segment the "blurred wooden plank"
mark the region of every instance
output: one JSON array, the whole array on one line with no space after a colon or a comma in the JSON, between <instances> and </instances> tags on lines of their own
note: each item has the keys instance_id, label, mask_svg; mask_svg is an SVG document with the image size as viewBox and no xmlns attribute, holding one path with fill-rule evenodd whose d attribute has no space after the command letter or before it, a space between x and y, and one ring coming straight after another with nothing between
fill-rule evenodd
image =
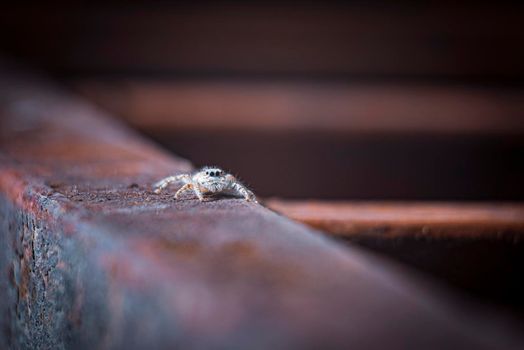
<instances>
[{"instance_id":1,"label":"blurred wooden plank","mask_svg":"<svg viewBox=\"0 0 524 350\"><path fill-rule=\"evenodd\" d=\"M96 103L110 110L138 128L152 132L171 130L225 131L229 130L250 131L303 131L353 133L384 133L493 134L524 134L524 90L520 88L495 88L424 84L353 84L317 82L262 82L149 80L145 79L92 79L76 81L75 86L77 90Z\"/></svg>"},{"instance_id":2,"label":"blurred wooden plank","mask_svg":"<svg viewBox=\"0 0 524 350\"><path fill-rule=\"evenodd\" d=\"M236 199L223 199L201 203L195 200L173 201L172 194L154 195L150 185L164 175L191 170L189 162L168 155L92 106L40 80L25 78L4 71L1 75L0 88L0 266L5 273L0 279L0 308L4 317L0 318L7 348L109 348L113 349L174 348L383 348L519 348L523 343L519 325L501 316L495 316L479 305L474 309L440 290L429 291L433 285L356 248L345 248L311 230L273 213L262 206Z\"/></svg>"},{"instance_id":3,"label":"blurred wooden plank","mask_svg":"<svg viewBox=\"0 0 524 350\"><path fill-rule=\"evenodd\" d=\"M0 13L0 37L6 52L22 56L55 72L75 74L139 72L149 74L271 74L326 75L368 77L428 77L518 81L524 77L524 50L520 44L524 39L522 23L522 4L505 2L488 4L464 3L414 4L410 2L379 2L344 4L336 1L321 4L229 3L191 3L175 4L154 2L69 4L53 4L13 5L4 7Z\"/></svg>"},{"instance_id":4,"label":"blurred wooden plank","mask_svg":"<svg viewBox=\"0 0 524 350\"><path fill-rule=\"evenodd\" d=\"M293 219L338 236L350 238L354 236L368 235L383 239L409 237L415 237L433 239L453 238L474 239L482 238L505 239L512 241L522 241L524 237L524 204L514 203L463 203L443 202L439 203L417 202L369 202L301 201L279 200L268 200L267 205L272 209Z\"/></svg>"}]
</instances>

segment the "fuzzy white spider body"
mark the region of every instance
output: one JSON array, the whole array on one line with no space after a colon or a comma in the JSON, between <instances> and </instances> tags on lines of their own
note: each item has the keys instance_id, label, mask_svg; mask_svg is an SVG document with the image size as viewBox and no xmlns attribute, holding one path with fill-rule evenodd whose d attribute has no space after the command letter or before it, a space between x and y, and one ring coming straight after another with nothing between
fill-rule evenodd
<instances>
[{"instance_id":1,"label":"fuzzy white spider body","mask_svg":"<svg viewBox=\"0 0 524 350\"><path fill-rule=\"evenodd\" d=\"M191 174L183 174L166 177L153 185L155 193L159 193L170 184L177 182L184 184L175 194L175 199L178 199L183 192L192 190L201 202L204 200L204 195L225 194L240 196L249 201L257 202L255 195L241 183L232 175L219 168L213 167L205 167L195 173Z\"/></svg>"}]
</instances>

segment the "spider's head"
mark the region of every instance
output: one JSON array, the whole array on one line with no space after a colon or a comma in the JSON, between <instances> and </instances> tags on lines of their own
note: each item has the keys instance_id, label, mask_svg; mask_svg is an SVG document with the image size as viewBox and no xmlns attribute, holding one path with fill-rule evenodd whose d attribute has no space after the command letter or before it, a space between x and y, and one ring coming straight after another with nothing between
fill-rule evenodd
<instances>
[{"instance_id":1,"label":"spider's head","mask_svg":"<svg viewBox=\"0 0 524 350\"><path fill-rule=\"evenodd\" d=\"M219 178L225 176L226 174L222 169L215 167L205 167L199 172L204 175L204 173L206 177L215 178Z\"/></svg>"}]
</instances>

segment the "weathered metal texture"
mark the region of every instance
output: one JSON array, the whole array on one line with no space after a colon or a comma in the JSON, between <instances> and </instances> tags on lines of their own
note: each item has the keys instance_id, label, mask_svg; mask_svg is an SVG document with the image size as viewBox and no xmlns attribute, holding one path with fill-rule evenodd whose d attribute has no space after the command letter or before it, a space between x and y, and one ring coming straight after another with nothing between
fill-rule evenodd
<instances>
[{"instance_id":1,"label":"weathered metal texture","mask_svg":"<svg viewBox=\"0 0 524 350\"><path fill-rule=\"evenodd\" d=\"M170 173L189 170L191 166L187 161L168 155L119 124L105 117L101 111L43 82L19 78L3 73L0 80L0 217L1 317L4 345L13 348L59 349L64 348L219 348L223 349L312 348L517 348L523 344L517 327L495 317L484 318L457 304L445 294L429 291L430 286L406 272L356 248L344 247L325 237L261 206L236 199L221 199L202 203L190 198L174 202L171 194L156 195L151 192L150 183Z\"/></svg>"},{"instance_id":2,"label":"weathered metal texture","mask_svg":"<svg viewBox=\"0 0 524 350\"><path fill-rule=\"evenodd\" d=\"M522 241L524 237L524 205L516 203L503 203L417 202L377 202L309 201L295 201L275 199L267 202L268 206L274 210L296 220L335 235L350 238L356 238L364 236L372 236L382 239L413 237L440 239L448 238L487 239L493 238L515 242Z\"/></svg>"}]
</instances>

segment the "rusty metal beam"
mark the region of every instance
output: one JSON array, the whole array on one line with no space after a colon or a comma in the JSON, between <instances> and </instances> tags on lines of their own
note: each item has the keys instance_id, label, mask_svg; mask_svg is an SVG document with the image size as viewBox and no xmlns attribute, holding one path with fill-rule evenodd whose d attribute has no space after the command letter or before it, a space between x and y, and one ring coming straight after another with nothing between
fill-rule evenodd
<instances>
[{"instance_id":1,"label":"rusty metal beam","mask_svg":"<svg viewBox=\"0 0 524 350\"><path fill-rule=\"evenodd\" d=\"M108 117L101 111L43 81L2 72L0 76L0 215L1 321L4 332L0 345L16 348L296 348L517 348L523 344L519 327L501 316L483 316L481 307L473 310L439 289L431 290L432 284L380 259L353 247L344 247L318 233L260 206L237 199L223 199L201 203L191 199L174 202L170 194L154 195L150 183L167 174L192 169L189 162L168 154Z\"/></svg>"},{"instance_id":2,"label":"rusty metal beam","mask_svg":"<svg viewBox=\"0 0 524 350\"><path fill-rule=\"evenodd\" d=\"M524 107L524 90L520 88L459 87L450 85L404 83L397 81L393 83L292 82L286 81L266 81L262 82L219 80L180 80L125 78L94 78L75 80L75 88L90 99L119 115L134 126L152 133L169 129L175 131L183 130L216 131L238 130L247 131L320 131L352 134L367 133L404 134L421 133L452 135L475 135L490 134L523 135L522 111Z\"/></svg>"},{"instance_id":3,"label":"rusty metal beam","mask_svg":"<svg viewBox=\"0 0 524 350\"><path fill-rule=\"evenodd\" d=\"M414 237L436 239L454 238L459 239L504 239L514 242L522 241L524 237L524 205L517 203L497 203L479 202L475 203L459 202L427 202L333 201L322 201L318 200L304 201L282 200L274 199L266 202L270 208L291 218L316 228L344 238L375 237L383 239L393 239L405 237Z\"/></svg>"}]
</instances>

